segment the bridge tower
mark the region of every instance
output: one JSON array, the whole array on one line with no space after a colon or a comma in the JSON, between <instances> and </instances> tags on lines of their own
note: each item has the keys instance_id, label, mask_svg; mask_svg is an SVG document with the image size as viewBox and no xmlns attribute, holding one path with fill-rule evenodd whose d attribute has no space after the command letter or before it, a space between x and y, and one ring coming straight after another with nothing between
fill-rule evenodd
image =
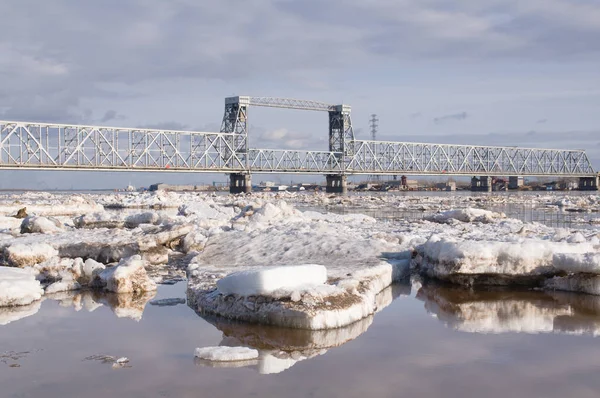
<instances>
[{"instance_id":1,"label":"bridge tower","mask_svg":"<svg viewBox=\"0 0 600 398\"><path fill-rule=\"evenodd\" d=\"M250 98L246 96L237 96L225 98L225 110L220 132L233 135L227 140L229 147L224 150L223 154L226 164L233 166L234 158L234 153L241 162L244 169L248 170L248 125L247 121L248 115L248 108L250 104ZM251 180L249 172L243 173L230 173L230 193L247 193L251 192Z\"/></svg>"},{"instance_id":2,"label":"bridge tower","mask_svg":"<svg viewBox=\"0 0 600 398\"><path fill-rule=\"evenodd\" d=\"M335 153L342 170L345 170L346 160L354 155L355 150L354 145L355 138L351 120L351 106L342 104L331 107L329 111L329 151ZM347 177L345 173L339 174L326 175L327 184L325 192L332 193L347 193Z\"/></svg>"}]
</instances>

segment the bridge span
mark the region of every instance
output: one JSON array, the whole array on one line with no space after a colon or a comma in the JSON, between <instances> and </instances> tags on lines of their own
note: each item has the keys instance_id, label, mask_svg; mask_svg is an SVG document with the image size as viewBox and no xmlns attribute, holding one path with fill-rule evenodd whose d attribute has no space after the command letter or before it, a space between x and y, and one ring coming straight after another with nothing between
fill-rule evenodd
<instances>
[{"instance_id":1,"label":"bridge span","mask_svg":"<svg viewBox=\"0 0 600 398\"><path fill-rule=\"evenodd\" d=\"M15 121L0 121L0 169L78 170L117 171L217 172L230 174L231 192L248 192L251 173L314 173L327 175L327 192L345 192L347 175L361 174L404 175L445 175L474 177L474 190L491 190L491 176L538 176L579 177L582 190L598 190L598 178L584 150L551 149L356 140L352 126L350 106L292 99L238 96L225 99L225 111L220 132L177 131L156 129L76 125ZM329 149L325 151L251 148L247 111L254 106L261 106L326 112L328 116Z\"/></svg>"}]
</instances>

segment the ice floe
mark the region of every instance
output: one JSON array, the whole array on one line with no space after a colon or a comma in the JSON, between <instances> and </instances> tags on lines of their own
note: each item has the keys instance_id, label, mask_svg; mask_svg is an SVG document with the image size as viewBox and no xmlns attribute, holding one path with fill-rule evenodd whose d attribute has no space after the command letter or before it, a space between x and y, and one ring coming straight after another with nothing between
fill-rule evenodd
<instances>
[{"instance_id":1,"label":"ice floe","mask_svg":"<svg viewBox=\"0 0 600 398\"><path fill-rule=\"evenodd\" d=\"M0 267L0 307L9 306L20 306L29 304L40 299L43 294L43 290L39 281L35 280L35 275L28 270L9 267Z\"/></svg>"},{"instance_id":2,"label":"ice floe","mask_svg":"<svg viewBox=\"0 0 600 398\"><path fill-rule=\"evenodd\" d=\"M188 300L191 306L197 310L222 316L230 319L295 328L316 330L343 327L373 314L377 309L376 295L394 282L402 280L408 275L409 261L384 262L366 269L361 269L336 277L331 283L304 287L276 288L275 284L268 287L269 293L252 296L233 294L224 294L217 289L216 278L211 279L208 275L211 270L196 268L188 287ZM261 275L264 269L258 268L252 276ZM322 278L319 272L317 277Z\"/></svg>"}]
</instances>

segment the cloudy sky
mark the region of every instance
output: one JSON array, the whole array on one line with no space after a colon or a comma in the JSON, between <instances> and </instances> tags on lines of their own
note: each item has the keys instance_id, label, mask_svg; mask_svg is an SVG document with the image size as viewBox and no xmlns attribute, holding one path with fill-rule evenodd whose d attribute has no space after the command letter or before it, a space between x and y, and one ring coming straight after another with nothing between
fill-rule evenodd
<instances>
[{"instance_id":1,"label":"cloudy sky","mask_svg":"<svg viewBox=\"0 0 600 398\"><path fill-rule=\"evenodd\" d=\"M0 119L209 130L219 129L225 96L242 95L290 97L351 104L357 138L368 138L368 116L375 112L380 120L380 139L451 143L509 145L586 149L596 168L600 170L600 4L597 0L345 0L220 0L113 0L97 1L51 0L0 1L2 24L0 46ZM327 149L327 114L252 108L250 146L259 147ZM76 174L0 171L0 187L84 188L122 186L130 182L139 186L158 181L185 182L224 180L224 176L116 174Z\"/></svg>"}]
</instances>

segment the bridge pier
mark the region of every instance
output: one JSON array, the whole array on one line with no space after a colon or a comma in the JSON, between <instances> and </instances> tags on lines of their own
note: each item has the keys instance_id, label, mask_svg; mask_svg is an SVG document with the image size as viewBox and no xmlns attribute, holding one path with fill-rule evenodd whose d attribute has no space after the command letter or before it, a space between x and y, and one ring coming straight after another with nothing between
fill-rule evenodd
<instances>
[{"instance_id":1,"label":"bridge pier","mask_svg":"<svg viewBox=\"0 0 600 398\"><path fill-rule=\"evenodd\" d=\"M332 193L347 194L347 176L340 174L333 175L326 175L326 179L327 183L326 188L326 193Z\"/></svg>"},{"instance_id":2,"label":"bridge pier","mask_svg":"<svg viewBox=\"0 0 600 398\"><path fill-rule=\"evenodd\" d=\"M512 190L517 189L518 189L524 185L524 181L523 177L517 176L509 176L509 180L508 189Z\"/></svg>"},{"instance_id":3,"label":"bridge pier","mask_svg":"<svg viewBox=\"0 0 600 398\"><path fill-rule=\"evenodd\" d=\"M246 193L250 193L252 188L251 183L251 175L242 173L230 173L230 194Z\"/></svg>"},{"instance_id":4,"label":"bridge pier","mask_svg":"<svg viewBox=\"0 0 600 398\"><path fill-rule=\"evenodd\" d=\"M471 191L474 192L492 192L492 178L488 176L482 176L478 178L477 177L473 177L471 181Z\"/></svg>"},{"instance_id":5,"label":"bridge pier","mask_svg":"<svg viewBox=\"0 0 600 398\"><path fill-rule=\"evenodd\" d=\"M596 191L598 190L599 182L599 176L594 176L596 177L580 177L579 179L578 190L581 191Z\"/></svg>"}]
</instances>

